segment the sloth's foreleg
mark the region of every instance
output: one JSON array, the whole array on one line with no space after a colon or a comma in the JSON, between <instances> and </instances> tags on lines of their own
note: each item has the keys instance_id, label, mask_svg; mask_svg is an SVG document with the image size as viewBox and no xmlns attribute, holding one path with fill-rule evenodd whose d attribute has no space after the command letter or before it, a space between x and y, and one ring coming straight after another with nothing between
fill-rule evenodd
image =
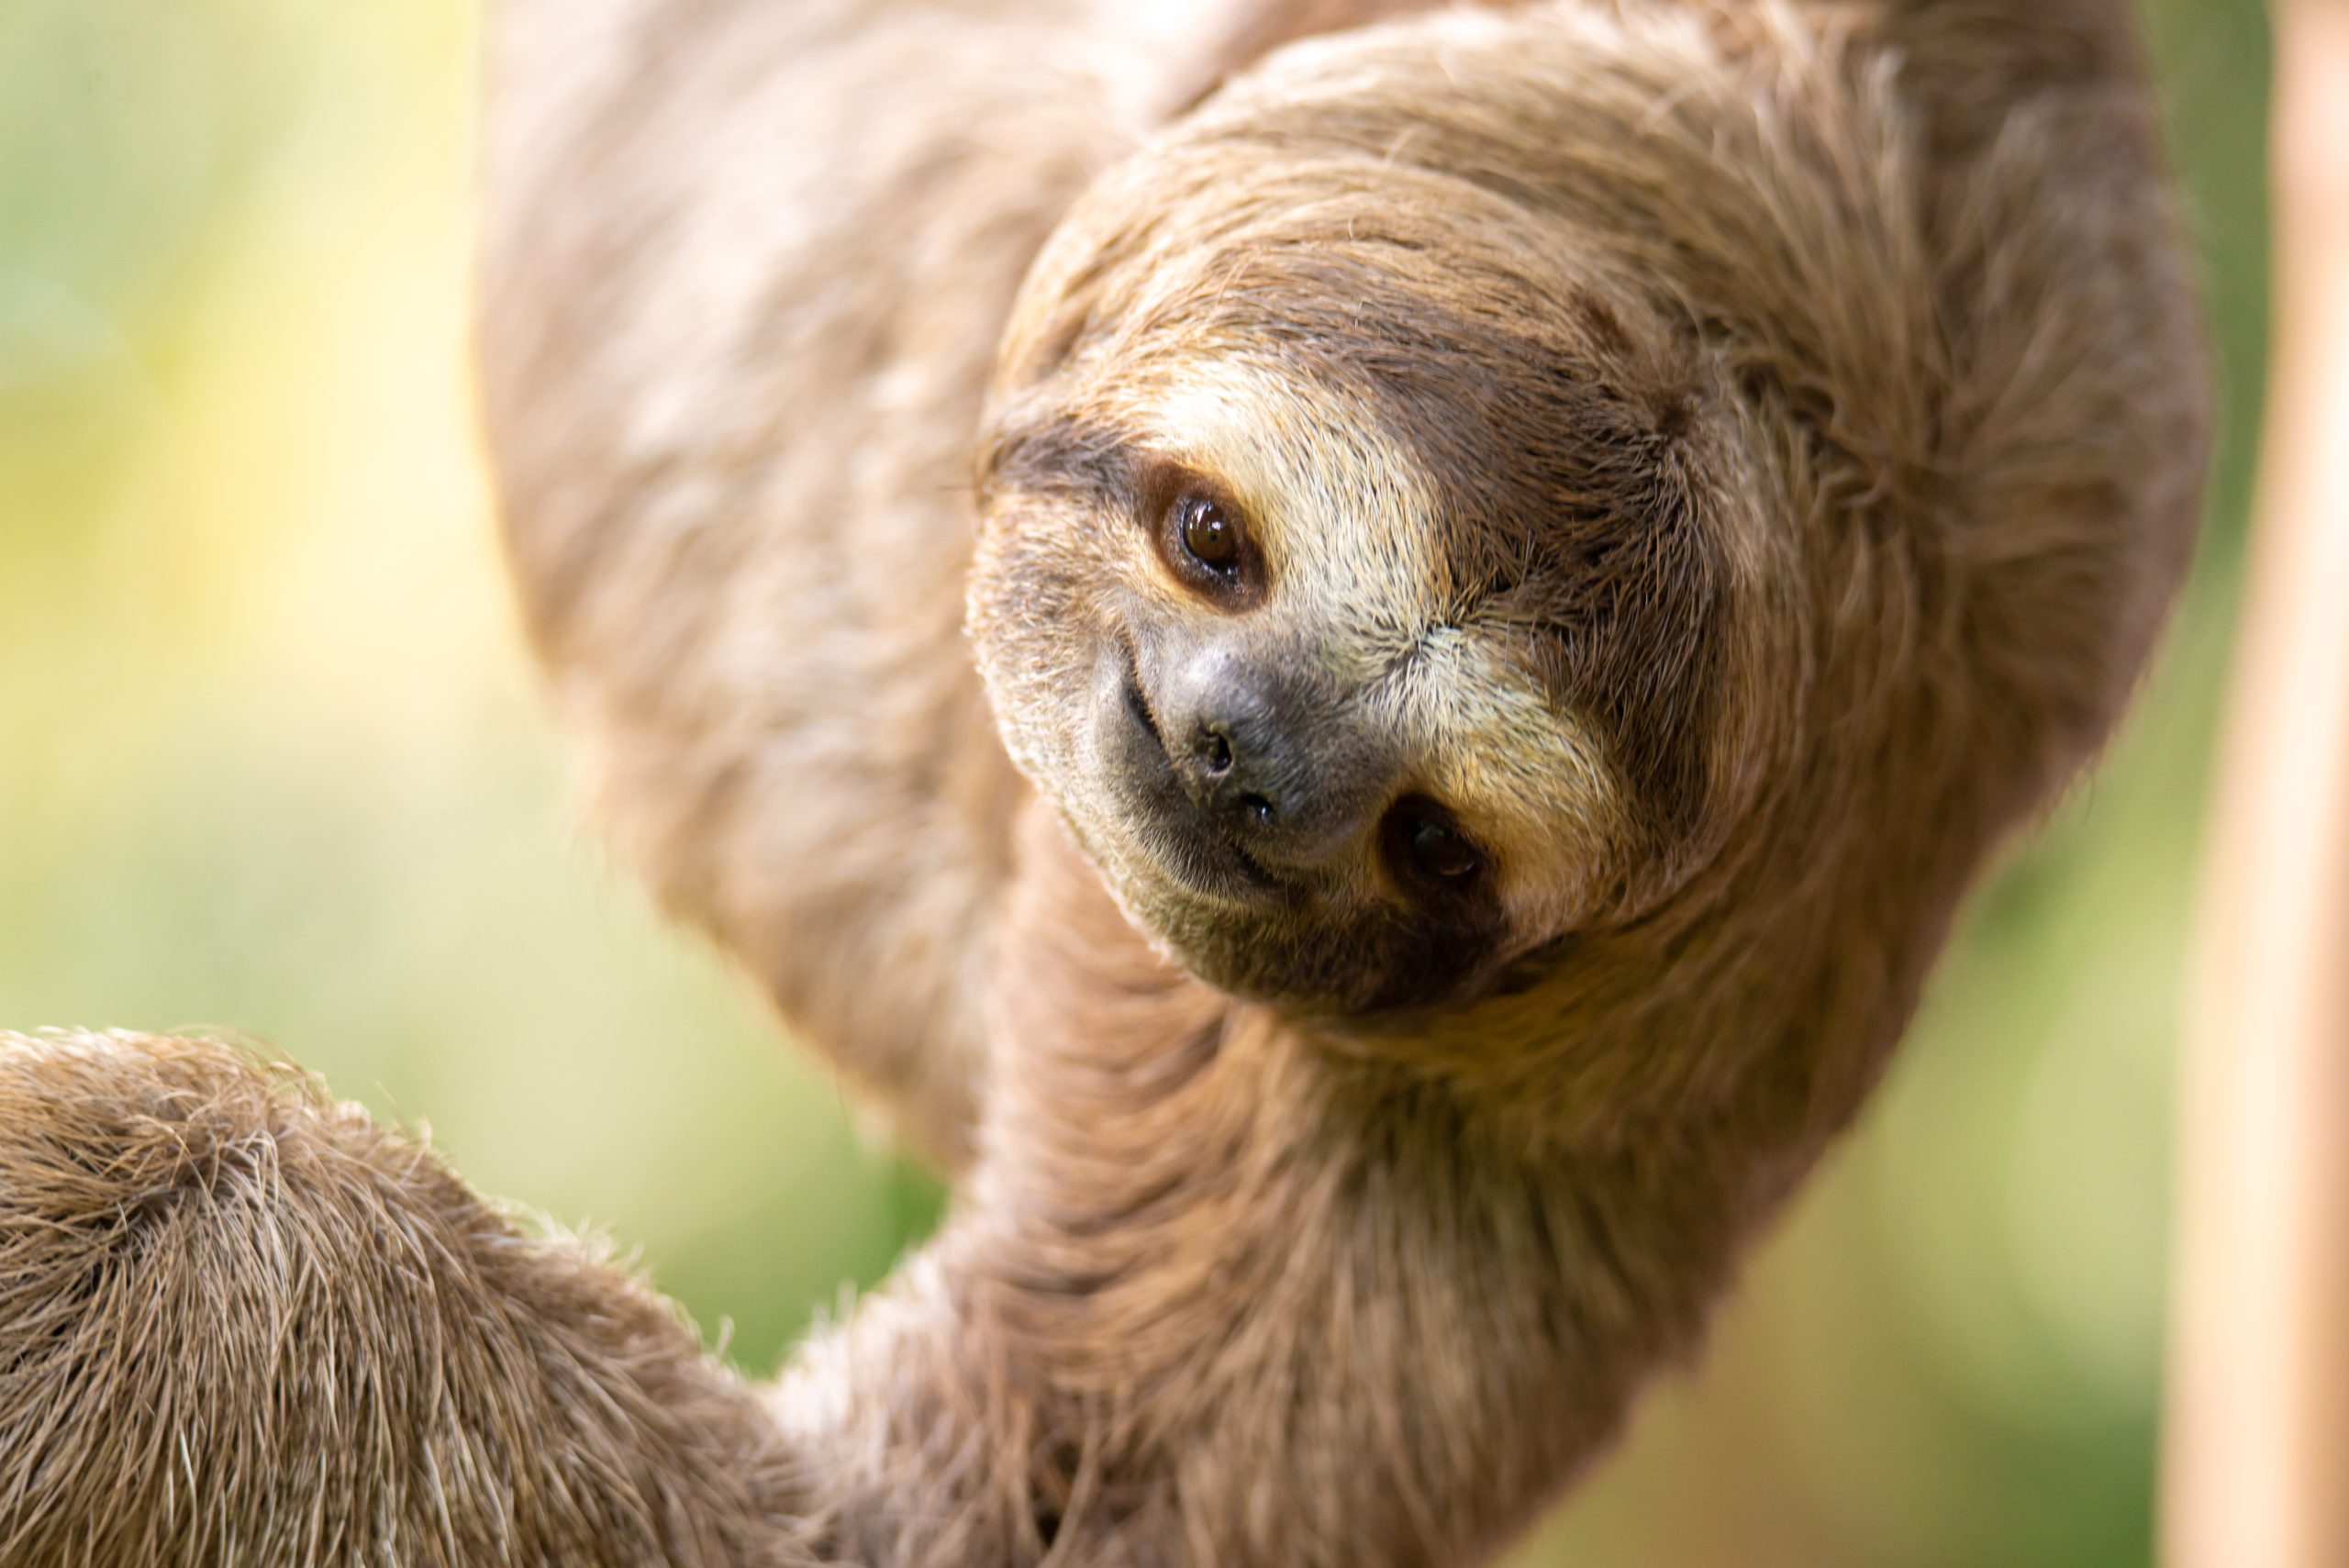
<instances>
[{"instance_id":1,"label":"sloth's foreleg","mask_svg":"<svg viewBox=\"0 0 2349 1568\"><path fill-rule=\"evenodd\" d=\"M792 4L511 0L498 9L488 95L480 351L486 432L516 589L563 728L584 752L596 826L668 909L710 934L760 982L799 1039L834 1062L913 1149L950 1170L963 1162L980 1051L974 998L1004 873L1005 824L1021 791L989 718L961 630L973 519L970 455L996 339L1028 259L1073 196L1137 132L1085 44L1050 6L1000 19L947 8Z\"/></svg>"},{"instance_id":2,"label":"sloth's foreleg","mask_svg":"<svg viewBox=\"0 0 2349 1568\"><path fill-rule=\"evenodd\" d=\"M479 353L486 437L516 590L563 728L584 754L596 824L668 908L710 934L760 982L799 1038L839 1065L914 1150L950 1170L964 1163L984 1053L975 1018L1006 874L1008 824L1024 793L987 713L962 631L980 407L1012 300L1031 259L1079 192L1220 74L1283 39L1428 5L1429 0L1223 0L1193 12L1072 0L996 6L809 0L505 0L495 10L486 112Z\"/></svg>"},{"instance_id":3,"label":"sloth's foreleg","mask_svg":"<svg viewBox=\"0 0 2349 1568\"><path fill-rule=\"evenodd\" d=\"M0 1562L61 1565L354 1564L791 1565L812 1561L794 1461L748 1389L704 1352L681 1314L589 1243L531 1235L474 1195L426 1148L324 1096L314 1081L215 1042L157 1036L0 1036Z\"/></svg>"}]
</instances>

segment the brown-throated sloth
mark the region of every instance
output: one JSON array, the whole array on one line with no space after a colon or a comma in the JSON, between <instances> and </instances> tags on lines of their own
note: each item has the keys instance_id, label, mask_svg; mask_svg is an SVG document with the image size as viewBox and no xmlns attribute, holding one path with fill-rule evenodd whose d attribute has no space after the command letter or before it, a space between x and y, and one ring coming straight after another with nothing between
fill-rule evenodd
<instances>
[{"instance_id":1,"label":"brown-throated sloth","mask_svg":"<svg viewBox=\"0 0 2349 1568\"><path fill-rule=\"evenodd\" d=\"M944 1229L764 1392L714 1370L642 1290L563 1243L526 1241L401 1140L217 1047L82 1037L0 1051L0 1559L51 1562L1442 1563L1479 1560L1572 1479L1658 1360L1689 1346L1734 1261L1877 1075L1970 874L2103 738L2137 676L2186 557L2202 462L2205 387L2195 312L2127 9L2117 0L1607 0L1429 16L1285 49L1186 109L1229 59L1349 17L1315 5L1232 15L1130 46L1076 11L1003 22L980 7L546 3L508 11L484 307L489 422L525 604L622 845L963 1178ZM993 724L956 639L966 608Z\"/></svg>"}]
</instances>

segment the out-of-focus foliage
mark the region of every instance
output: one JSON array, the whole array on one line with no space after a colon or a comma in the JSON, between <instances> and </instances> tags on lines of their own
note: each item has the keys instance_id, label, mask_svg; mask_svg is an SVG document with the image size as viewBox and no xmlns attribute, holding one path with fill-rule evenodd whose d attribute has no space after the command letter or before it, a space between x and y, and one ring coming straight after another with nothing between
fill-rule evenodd
<instances>
[{"instance_id":1,"label":"out-of-focus foliage","mask_svg":"<svg viewBox=\"0 0 2349 1568\"><path fill-rule=\"evenodd\" d=\"M473 434L465 351L474 5L459 0L353 6L284 0L0 0L0 1024L229 1025L273 1042L382 1114L430 1121L437 1139L484 1189L621 1235L746 1366L763 1370L848 1282L872 1282L935 1210L931 1188L855 1139L839 1091L777 1047L757 1002L696 944L664 929L568 832L558 767L505 603ZM1652 1399L1625 1450L1522 1560L1657 1568L1954 1564L2080 1568L2148 1562L2165 1277L2171 1064L2197 834L2255 424L2265 295L2264 18L2242 0L2152 0L2153 27L2210 273L2227 394L2226 439L2202 566L2165 662L2116 756L1977 901L1887 1092L1757 1263L1701 1367Z\"/></svg>"}]
</instances>

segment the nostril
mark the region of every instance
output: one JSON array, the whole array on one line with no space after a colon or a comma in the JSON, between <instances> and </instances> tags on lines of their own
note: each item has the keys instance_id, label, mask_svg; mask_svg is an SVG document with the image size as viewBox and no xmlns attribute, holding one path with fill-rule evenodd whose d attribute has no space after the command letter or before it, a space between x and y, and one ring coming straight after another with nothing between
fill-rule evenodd
<instances>
[{"instance_id":1,"label":"nostril","mask_svg":"<svg viewBox=\"0 0 2349 1568\"><path fill-rule=\"evenodd\" d=\"M1232 751L1228 739L1219 731L1210 729L1202 731L1197 746L1197 754L1209 776L1219 777L1230 771L1234 761Z\"/></svg>"},{"instance_id":2,"label":"nostril","mask_svg":"<svg viewBox=\"0 0 2349 1568\"><path fill-rule=\"evenodd\" d=\"M1256 794L1249 794L1241 796L1238 804L1243 820L1246 824L1260 828L1268 828L1275 825L1277 812L1272 802L1265 796Z\"/></svg>"}]
</instances>

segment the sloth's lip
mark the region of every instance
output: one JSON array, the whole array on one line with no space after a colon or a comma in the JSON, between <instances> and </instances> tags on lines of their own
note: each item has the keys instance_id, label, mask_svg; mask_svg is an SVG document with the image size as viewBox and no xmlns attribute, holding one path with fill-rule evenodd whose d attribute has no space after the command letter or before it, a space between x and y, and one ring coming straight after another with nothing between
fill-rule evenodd
<instances>
[{"instance_id":1,"label":"sloth's lip","mask_svg":"<svg viewBox=\"0 0 2349 1568\"><path fill-rule=\"evenodd\" d=\"M1200 891L1229 896L1234 893L1255 896L1286 891L1286 884L1275 877L1240 845L1219 834L1176 833L1161 858L1186 882Z\"/></svg>"},{"instance_id":2,"label":"sloth's lip","mask_svg":"<svg viewBox=\"0 0 2349 1568\"><path fill-rule=\"evenodd\" d=\"M1143 840L1155 858L1186 885L1216 896L1256 895L1286 890L1287 884L1272 873L1237 841L1208 820L1180 785L1160 726L1141 688L1135 649L1129 634L1117 636L1119 666L1114 673L1127 732L1119 759L1132 770L1134 789L1124 792L1131 802Z\"/></svg>"},{"instance_id":3,"label":"sloth's lip","mask_svg":"<svg viewBox=\"0 0 2349 1568\"><path fill-rule=\"evenodd\" d=\"M1141 687L1135 653L1130 641L1121 640L1122 669L1120 673L1123 701L1129 714L1155 746L1162 760L1169 757L1162 730Z\"/></svg>"}]
</instances>

